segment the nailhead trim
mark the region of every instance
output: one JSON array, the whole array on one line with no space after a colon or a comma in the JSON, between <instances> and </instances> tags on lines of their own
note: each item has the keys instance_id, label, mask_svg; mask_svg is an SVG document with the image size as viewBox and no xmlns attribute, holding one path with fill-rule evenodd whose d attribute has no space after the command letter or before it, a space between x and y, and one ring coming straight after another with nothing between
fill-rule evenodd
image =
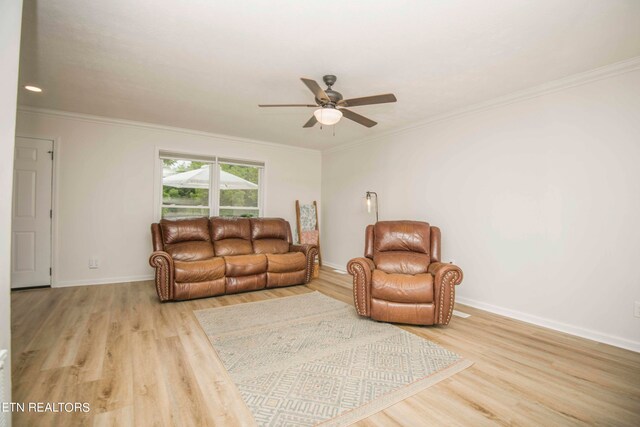
<instances>
[{"instance_id":1,"label":"nailhead trim","mask_svg":"<svg viewBox=\"0 0 640 427\"><path fill-rule=\"evenodd\" d=\"M318 251L316 248L312 248L308 250L307 257L307 269L305 277L305 283L309 283L312 277L314 265L315 263L315 259L318 253Z\"/></svg>"},{"instance_id":2,"label":"nailhead trim","mask_svg":"<svg viewBox=\"0 0 640 427\"><path fill-rule=\"evenodd\" d=\"M168 272L169 268L169 264L167 260L162 256L154 256L152 259L153 265L156 269L156 281L155 279L156 290L161 301L165 301L169 299L169 276ZM163 285L164 280L164 287Z\"/></svg>"},{"instance_id":3,"label":"nailhead trim","mask_svg":"<svg viewBox=\"0 0 640 427\"><path fill-rule=\"evenodd\" d=\"M365 281L366 277L364 267L360 264L356 262L352 262L354 263L349 263L348 268L349 273L353 275L353 286L354 300L356 303L356 309L358 314L362 316L368 316L366 309L366 285Z\"/></svg>"},{"instance_id":4,"label":"nailhead trim","mask_svg":"<svg viewBox=\"0 0 640 427\"><path fill-rule=\"evenodd\" d=\"M455 283L459 277L459 273L455 270L451 270L446 272L442 280L439 315L438 323L445 325L449 323L452 315L454 304L455 287ZM443 322L443 318L444 302L446 298L449 304L449 309L447 314L446 321ZM444 290L448 285L449 291L447 296L444 295Z\"/></svg>"}]
</instances>

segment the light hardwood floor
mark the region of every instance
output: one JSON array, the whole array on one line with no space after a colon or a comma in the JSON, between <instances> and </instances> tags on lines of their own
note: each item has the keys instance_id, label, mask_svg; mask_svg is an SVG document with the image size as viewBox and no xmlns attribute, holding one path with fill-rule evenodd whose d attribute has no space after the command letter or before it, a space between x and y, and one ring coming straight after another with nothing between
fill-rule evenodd
<instances>
[{"instance_id":1,"label":"light hardwood floor","mask_svg":"<svg viewBox=\"0 0 640 427\"><path fill-rule=\"evenodd\" d=\"M92 410L86 414L13 414L14 426L62 425L129 426L239 426L252 424L252 419L194 317L193 310L294 295L316 290L342 301L352 303L350 276L323 269L320 277L308 285L176 303L159 304L151 282L13 292L12 297L13 363L13 402L89 402ZM549 426L554 425L640 425L640 354L541 328L457 304L457 309L472 315L468 318L454 317L449 327L403 327L409 331L433 341L475 362L474 366L356 424L360 426L403 426L444 425L448 426L519 425Z\"/></svg>"}]
</instances>

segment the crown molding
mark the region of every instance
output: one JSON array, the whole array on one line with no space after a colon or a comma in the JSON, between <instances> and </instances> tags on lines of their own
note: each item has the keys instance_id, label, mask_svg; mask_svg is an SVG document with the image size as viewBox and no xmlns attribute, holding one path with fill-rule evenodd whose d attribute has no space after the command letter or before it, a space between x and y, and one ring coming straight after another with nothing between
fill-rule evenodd
<instances>
[{"instance_id":1,"label":"crown molding","mask_svg":"<svg viewBox=\"0 0 640 427\"><path fill-rule=\"evenodd\" d=\"M469 106L433 116L415 123L397 129L393 129L376 135L359 139L355 141L322 150L323 153L338 152L387 137L426 127L433 124L450 120L475 113L523 101L568 89L603 79L612 77L634 71L640 70L640 56L605 66L552 81L526 89Z\"/></svg>"},{"instance_id":2,"label":"crown molding","mask_svg":"<svg viewBox=\"0 0 640 427\"><path fill-rule=\"evenodd\" d=\"M198 136L245 144L256 144L281 149L289 149L298 151L318 153L320 150L265 141L257 140L207 132L184 128L168 126L150 123L85 114L72 112L19 105L17 111L23 113L35 114L52 117L60 117L73 120L96 123L157 130Z\"/></svg>"}]
</instances>

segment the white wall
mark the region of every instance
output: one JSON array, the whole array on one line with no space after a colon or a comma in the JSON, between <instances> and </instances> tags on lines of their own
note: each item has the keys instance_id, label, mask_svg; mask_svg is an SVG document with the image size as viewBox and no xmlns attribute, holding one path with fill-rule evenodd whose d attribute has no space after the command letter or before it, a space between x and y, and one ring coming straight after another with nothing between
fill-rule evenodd
<instances>
[{"instance_id":1,"label":"white wall","mask_svg":"<svg viewBox=\"0 0 640 427\"><path fill-rule=\"evenodd\" d=\"M363 254L364 227L376 219L365 211L364 191L377 191L380 198L380 219L422 219L442 228L444 260L454 259L466 275L458 291L458 300L517 318L640 351L640 318L633 317L633 303L640 299L640 75L637 70L552 93L443 120L348 147L322 153L323 255L326 262L344 267L349 259Z\"/></svg>"},{"instance_id":2,"label":"white wall","mask_svg":"<svg viewBox=\"0 0 640 427\"><path fill-rule=\"evenodd\" d=\"M22 0L0 2L0 194L7 195L12 193L15 126L18 74L22 4ZM0 202L0 348L9 350L11 346L10 313L10 259L11 211L11 197L3 197ZM5 401L11 401L11 363L10 358L5 361L5 383L0 385L5 392ZM7 421L11 424L10 415Z\"/></svg>"},{"instance_id":3,"label":"white wall","mask_svg":"<svg viewBox=\"0 0 640 427\"><path fill-rule=\"evenodd\" d=\"M87 284L148 279L153 273L147 262L152 251L150 229L155 214L154 189L156 149L224 156L233 158L265 161L265 216L284 217L295 227L295 200L320 200L320 152L182 130L68 114L20 109L18 115L16 135L55 139L55 157L56 181L54 195L54 286ZM101 268L93 270L88 269L89 256L98 256Z\"/></svg>"}]
</instances>

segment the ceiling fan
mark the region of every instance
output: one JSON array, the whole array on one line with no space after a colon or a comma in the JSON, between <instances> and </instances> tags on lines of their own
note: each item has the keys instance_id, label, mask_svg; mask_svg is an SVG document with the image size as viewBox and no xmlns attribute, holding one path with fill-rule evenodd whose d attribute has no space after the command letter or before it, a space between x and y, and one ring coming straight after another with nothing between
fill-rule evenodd
<instances>
[{"instance_id":1,"label":"ceiling fan","mask_svg":"<svg viewBox=\"0 0 640 427\"><path fill-rule=\"evenodd\" d=\"M309 88L314 95L316 104L290 104L268 105L262 104L258 107L309 107L318 108L313 115L303 126L305 128L313 127L318 122L325 125L332 125L338 122L343 116L349 119L367 127L373 127L378 123L346 108L367 105L395 102L397 101L396 97L392 94L386 94L357 98L347 99L343 99L343 95L332 89L337 79L335 75L326 75L322 77L324 82L328 87L324 91L315 80L305 78L301 78L302 82Z\"/></svg>"}]
</instances>

